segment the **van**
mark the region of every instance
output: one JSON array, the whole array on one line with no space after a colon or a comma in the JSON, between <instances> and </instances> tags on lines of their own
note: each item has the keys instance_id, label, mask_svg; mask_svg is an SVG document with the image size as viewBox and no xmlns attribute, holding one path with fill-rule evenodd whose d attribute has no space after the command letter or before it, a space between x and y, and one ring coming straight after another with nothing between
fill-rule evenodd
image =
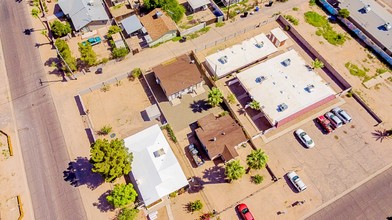
<instances>
[{"instance_id":1,"label":"van","mask_svg":"<svg viewBox=\"0 0 392 220\"><path fill-rule=\"evenodd\" d=\"M338 118L342 120L344 124L346 124L352 121L352 118L345 111L338 107L335 108L331 110Z\"/></svg>"},{"instance_id":2,"label":"van","mask_svg":"<svg viewBox=\"0 0 392 220\"><path fill-rule=\"evenodd\" d=\"M328 118L334 127L337 128L341 127L343 124L342 120L339 118L334 114L330 112L327 112L325 115L326 118Z\"/></svg>"}]
</instances>

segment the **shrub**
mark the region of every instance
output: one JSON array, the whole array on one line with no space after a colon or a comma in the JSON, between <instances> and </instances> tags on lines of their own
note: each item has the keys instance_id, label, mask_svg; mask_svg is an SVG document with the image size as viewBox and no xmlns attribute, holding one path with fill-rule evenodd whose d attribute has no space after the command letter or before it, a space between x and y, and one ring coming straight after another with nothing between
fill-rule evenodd
<instances>
[{"instance_id":1,"label":"shrub","mask_svg":"<svg viewBox=\"0 0 392 220\"><path fill-rule=\"evenodd\" d=\"M135 220L139 211L138 209L122 208L124 209L121 209L117 217L118 220Z\"/></svg>"},{"instance_id":2,"label":"shrub","mask_svg":"<svg viewBox=\"0 0 392 220\"><path fill-rule=\"evenodd\" d=\"M101 59L103 60L99 61L103 64L107 63L109 60L109 58L105 58L107 57Z\"/></svg>"},{"instance_id":3,"label":"shrub","mask_svg":"<svg viewBox=\"0 0 392 220\"><path fill-rule=\"evenodd\" d=\"M175 198L178 194L176 191L169 194L170 199L171 198Z\"/></svg>"},{"instance_id":4,"label":"shrub","mask_svg":"<svg viewBox=\"0 0 392 220\"><path fill-rule=\"evenodd\" d=\"M309 3L310 6L312 6L316 5L316 0L310 0Z\"/></svg>"},{"instance_id":5,"label":"shrub","mask_svg":"<svg viewBox=\"0 0 392 220\"><path fill-rule=\"evenodd\" d=\"M140 78L140 77L142 74L142 70L139 68L135 68L131 71L133 72L131 73L134 78Z\"/></svg>"},{"instance_id":6,"label":"shrub","mask_svg":"<svg viewBox=\"0 0 392 220\"><path fill-rule=\"evenodd\" d=\"M299 20L296 18L290 15L284 15L285 20L286 19L294 25L298 25L299 24Z\"/></svg>"},{"instance_id":7,"label":"shrub","mask_svg":"<svg viewBox=\"0 0 392 220\"><path fill-rule=\"evenodd\" d=\"M217 22L215 25L215 27L221 27L225 25L225 23L221 21L222 22Z\"/></svg>"},{"instance_id":8,"label":"shrub","mask_svg":"<svg viewBox=\"0 0 392 220\"><path fill-rule=\"evenodd\" d=\"M98 133L100 134L98 135L105 135L109 134L112 130L112 127L110 125L106 125L102 127Z\"/></svg>"},{"instance_id":9,"label":"shrub","mask_svg":"<svg viewBox=\"0 0 392 220\"><path fill-rule=\"evenodd\" d=\"M130 184L115 184L114 188L106 198L106 200L116 208L124 207L134 202L135 202L136 198L138 195L134 188L132 184L128 183Z\"/></svg>"},{"instance_id":10,"label":"shrub","mask_svg":"<svg viewBox=\"0 0 392 220\"><path fill-rule=\"evenodd\" d=\"M313 11L309 11L304 14L305 17L305 21L313 26L318 27L323 27L327 25L328 23L328 21L325 16L321 16L321 15Z\"/></svg>"},{"instance_id":11,"label":"shrub","mask_svg":"<svg viewBox=\"0 0 392 220\"><path fill-rule=\"evenodd\" d=\"M112 53L112 57L115 58L124 58L129 52L129 50L127 48L123 47L119 48L113 48Z\"/></svg>"},{"instance_id":12,"label":"shrub","mask_svg":"<svg viewBox=\"0 0 392 220\"><path fill-rule=\"evenodd\" d=\"M201 201L199 200L194 201L196 202L190 202L189 205L189 211L193 212L196 211L200 211L203 207L203 205Z\"/></svg>"},{"instance_id":13,"label":"shrub","mask_svg":"<svg viewBox=\"0 0 392 220\"><path fill-rule=\"evenodd\" d=\"M72 30L70 24L68 22L65 24L61 23L61 22L57 20L50 24L51 28L51 30L55 38L66 36L69 32L70 34Z\"/></svg>"},{"instance_id":14,"label":"shrub","mask_svg":"<svg viewBox=\"0 0 392 220\"><path fill-rule=\"evenodd\" d=\"M261 184L264 178L263 176L256 174L258 175L256 175L252 177L252 181L256 184Z\"/></svg>"},{"instance_id":15,"label":"shrub","mask_svg":"<svg viewBox=\"0 0 392 220\"><path fill-rule=\"evenodd\" d=\"M165 130L169 133L168 134L173 142L176 143L177 143L177 139L174 133L174 132L169 124L168 124L164 126L163 125L163 129L167 129Z\"/></svg>"},{"instance_id":16,"label":"shrub","mask_svg":"<svg viewBox=\"0 0 392 220\"><path fill-rule=\"evenodd\" d=\"M295 7L293 7L292 10L295 11L299 11L299 8Z\"/></svg>"},{"instance_id":17,"label":"shrub","mask_svg":"<svg viewBox=\"0 0 392 220\"><path fill-rule=\"evenodd\" d=\"M349 10L345 9L340 9L338 12L338 16L343 18L347 18L351 15L350 14Z\"/></svg>"},{"instance_id":18,"label":"shrub","mask_svg":"<svg viewBox=\"0 0 392 220\"><path fill-rule=\"evenodd\" d=\"M106 92L110 90L110 85L103 85L105 86L101 87L101 91L104 92Z\"/></svg>"}]
</instances>

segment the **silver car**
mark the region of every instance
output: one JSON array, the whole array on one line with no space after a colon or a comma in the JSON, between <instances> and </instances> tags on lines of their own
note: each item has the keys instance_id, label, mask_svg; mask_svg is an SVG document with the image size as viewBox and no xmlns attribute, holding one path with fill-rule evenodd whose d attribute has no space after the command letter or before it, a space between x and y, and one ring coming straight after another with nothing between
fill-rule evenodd
<instances>
[{"instance_id":1,"label":"silver car","mask_svg":"<svg viewBox=\"0 0 392 220\"><path fill-rule=\"evenodd\" d=\"M311 148L315 146L315 143L314 142L310 137L304 130L300 129L296 130L295 133L296 135L307 148Z\"/></svg>"},{"instance_id":2,"label":"silver car","mask_svg":"<svg viewBox=\"0 0 392 220\"><path fill-rule=\"evenodd\" d=\"M340 108L338 107L334 108L330 111L332 112L340 119L342 120L344 124L346 124L352 121L352 120L351 116L346 113L348 112L346 112Z\"/></svg>"},{"instance_id":3,"label":"silver car","mask_svg":"<svg viewBox=\"0 0 392 220\"><path fill-rule=\"evenodd\" d=\"M289 178L291 182L295 187L298 191L299 192L303 191L307 189L307 187L300 178L294 171L291 171L287 173L287 177Z\"/></svg>"},{"instance_id":4,"label":"silver car","mask_svg":"<svg viewBox=\"0 0 392 220\"><path fill-rule=\"evenodd\" d=\"M334 114L330 112L327 112L325 115L325 117L329 119L335 128L338 128L342 126L343 124L343 122Z\"/></svg>"}]
</instances>

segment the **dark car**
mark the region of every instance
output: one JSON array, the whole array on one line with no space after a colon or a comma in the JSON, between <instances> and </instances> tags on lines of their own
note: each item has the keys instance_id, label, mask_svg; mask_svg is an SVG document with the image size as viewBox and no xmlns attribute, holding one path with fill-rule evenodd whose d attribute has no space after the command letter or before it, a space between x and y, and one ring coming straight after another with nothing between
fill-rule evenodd
<instances>
[{"instance_id":1,"label":"dark car","mask_svg":"<svg viewBox=\"0 0 392 220\"><path fill-rule=\"evenodd\" d=\"M254 218L246 204L239 204L238 206L237 204L237 209L239 213L240 213L242 218L245 220L254 220Z\"/></svg>"}]
</instances>

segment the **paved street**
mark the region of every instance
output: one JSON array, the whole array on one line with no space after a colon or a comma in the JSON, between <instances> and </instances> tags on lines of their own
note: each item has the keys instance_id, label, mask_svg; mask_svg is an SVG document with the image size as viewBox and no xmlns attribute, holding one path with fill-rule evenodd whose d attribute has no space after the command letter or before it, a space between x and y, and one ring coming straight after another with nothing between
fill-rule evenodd
<instances>
[{"instance_id":1,"label":"paved street","mask_svg":"<svg viewBox=\"0 0 392 220\"><path fill-rule=\"evenodd\" d=\"M28 183L34 210L34 219L86 219L79 191L71 186L63 180L63 172L67 167L68 162L70 161L67 149L49 87L40 86L39 79L46 80L38 51L34 46L35 42L34 35L27 35L23 34L24 29L32 27L26 5L15 1L0 1L0 37L3 47L6 69L10 88L12 103L15 113L15 117Z\"/></svg>"},{"instance_id":2,"label":"paved street","mask_svg":"<svg viewBox=\"0 0 392 220\"><path fill-rule=\"evenodd\" d=\"M392 193L392 167L391 167L364 184L350 192L306 219L313 220L311 219L324 220L333 219L337 220L352 219L385 219L388 217L392 217L392 196L390 196Z\"/></svg>"}]
</instances>

